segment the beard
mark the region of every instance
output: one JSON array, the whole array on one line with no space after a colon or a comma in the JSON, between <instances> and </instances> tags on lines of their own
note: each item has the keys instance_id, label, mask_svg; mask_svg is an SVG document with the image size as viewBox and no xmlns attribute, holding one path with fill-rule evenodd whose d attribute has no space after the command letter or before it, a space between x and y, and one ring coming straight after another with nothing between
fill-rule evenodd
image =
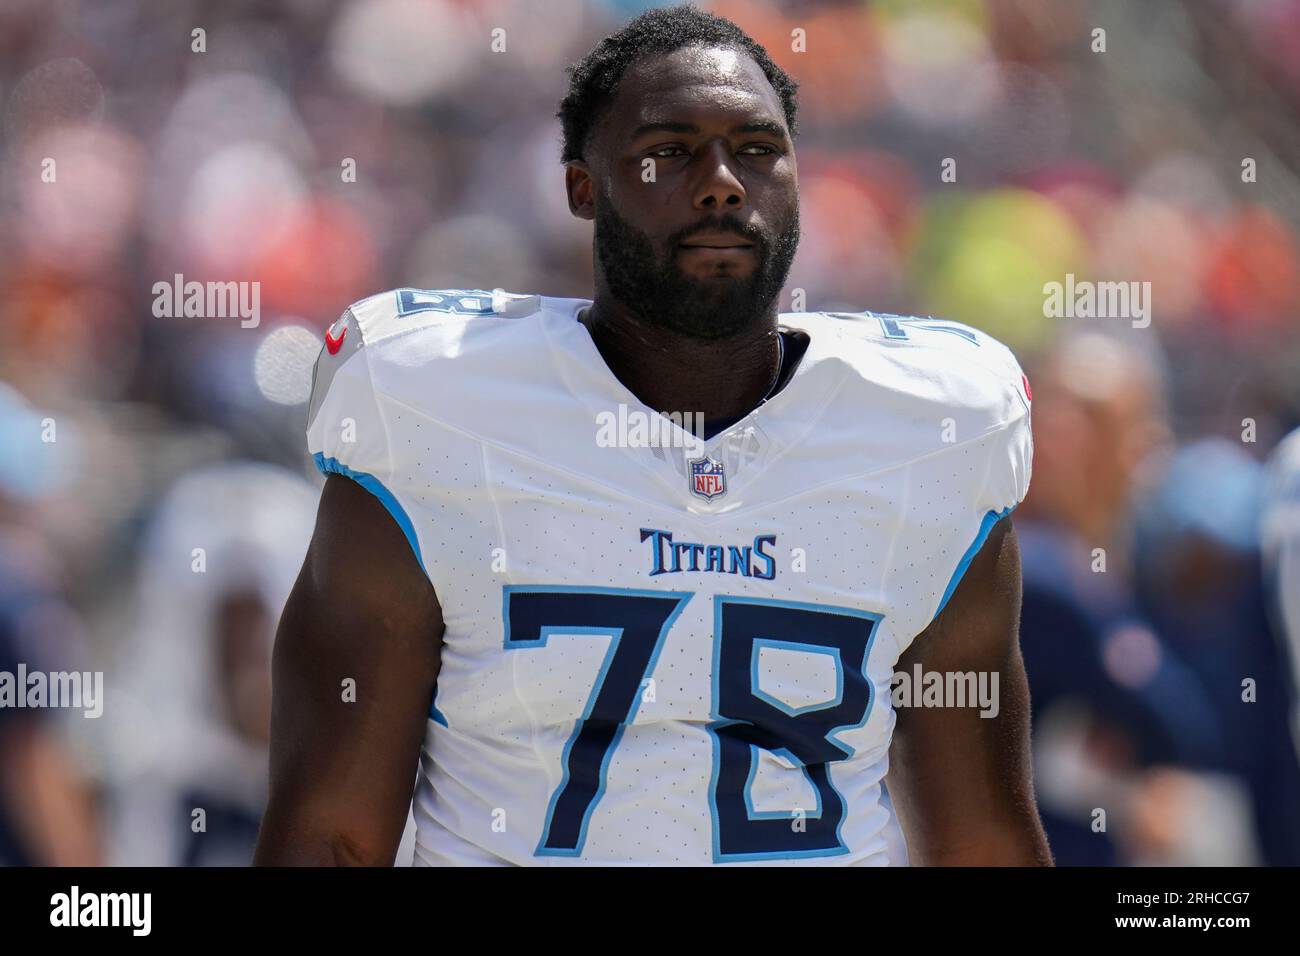
<instances>
[{"instance_id":1,"label":"beard","mask_svg":"<svg viewBox=\"0 0 1300 956\"><path fill-rule=\"evenodd\" d=\"M684 336L713 341L731 336L762 322L784 285L799 242L799 219L797 203L786 220L769 233L741 225L737 219L726 215L695 225L670 238L667 261L660 261L648 236L619 215L608 201L599 201L596 210L594 235L597 257L606 284L613 297L646 324L663 327ZM703 229L734 231L756 244L757 266L746 276L726 276L704 280L685 275L675 258L679 241Z\"/></svg>"}]
</instances>

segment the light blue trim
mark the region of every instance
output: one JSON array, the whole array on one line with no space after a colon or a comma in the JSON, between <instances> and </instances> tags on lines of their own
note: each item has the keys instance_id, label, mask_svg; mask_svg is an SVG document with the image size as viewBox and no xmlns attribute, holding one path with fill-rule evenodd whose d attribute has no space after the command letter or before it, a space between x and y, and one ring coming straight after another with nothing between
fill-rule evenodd
<instances>
[{"instance_id":1,"label":"light blue trim","mask_svg":"<svg viewBox=\"0 0 1300 956\"><path fill-rule=\"evenodd\" d=\"M984 517L974 540L961 559L943 595L933 620L941 614L972 561L987 539L994 525L1013 511L1016 505L1012 505L999 512L990 510Z\"/></svg>"},{"instance_id":2,"label":"light blue trim","mask_svg":"<svg viewBox=\"0 0 1300 956\"><path fill-rule=\"evenodd\" d=\"M317 467L323 474L338 474L354 481L375 496L384 506L402 530L408 541L422 570L427 574L414 526L408 514L392 493L373 475L352 470L333 457L327 458L322 453L318 452L312 455Z\"/></svg>"},{"instance_id":3,"label":"light blue trim","mask_svg":"<svg viewBox=\"0 0 1300 956\"><path fill-rule=\"evenodd\" d=\"M436 706L436 701L438 690L436 679L435 682L428 717L428 719L433 721L449 729L449 724L446 717Z\"/></svg>"},{"instance_id":4,"label":"light blue trim","mask_svg":"<svg viewBox=\"0 0 1300 956\"><path fill-rule=\"evenodd\" d=\"M750 765L743 795L748 815L751 820L766 819L774 819L795 820L794 809L771 811L759 811L754 808L752 797L752 788L756 778L760 758L758 745L750 744ZM815 812L805 812L805 817L811 819L820 819L822 814L822 804L821 793L812 779L805 765L792 753L786 748L780 748L769 752L784 756L793 766L801 771L806 782L813 793L816 806Z\"/></svg>"},{"instance_id":5,"label":"light blue trim","mask_svg":"<svg viewBox=\"0 0 1300 956\"><path fill-rule=\"evenodd\" d=\"M447 719L437 707L435 703L431 703L429 718L435 722L449 729L449 725ZM436 700L436 691L435 698Z\"/></svg>"},{"instance_id":6,"label":"light blue trim","mask_svg":"<svg viewBox=\"0 0 1300 956\"><path fill-rule=\"evenodd\" d=\"M797 717L805 713L837 706L843 701L844 671L839 648L822 645L818 645L767 638L755 638L751 650L751 686L753 695L792 717ZM759 669L760 650L765 647L808 653L820 653L832 658L835 670L836 688L834 696L828 700L804 706L792 706L761 689Z\"/></svg>"}]
</instances>

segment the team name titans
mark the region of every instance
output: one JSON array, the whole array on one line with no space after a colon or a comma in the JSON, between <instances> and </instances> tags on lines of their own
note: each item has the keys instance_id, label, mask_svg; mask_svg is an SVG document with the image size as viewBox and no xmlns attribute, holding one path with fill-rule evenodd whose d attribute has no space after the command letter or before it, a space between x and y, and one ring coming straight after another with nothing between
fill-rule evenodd
<instances>
[{"instance_id":1,"label":"team name titans","mask_svg":"<svg viewBox=\"0 0 1300 956\"><path fill-rule=\"evenodd\" d=\"M776 535L759 535L754 537L752 546L737 547L686 542L674 542L672 533L664 530L641 528L640 541L651 541L653 565L649 576L686 571L700 571L735 574L769 580L775 578L776 564L774 556L762 550L765 544L770 547L775 544Z\"/></svg>"}]
</instances>

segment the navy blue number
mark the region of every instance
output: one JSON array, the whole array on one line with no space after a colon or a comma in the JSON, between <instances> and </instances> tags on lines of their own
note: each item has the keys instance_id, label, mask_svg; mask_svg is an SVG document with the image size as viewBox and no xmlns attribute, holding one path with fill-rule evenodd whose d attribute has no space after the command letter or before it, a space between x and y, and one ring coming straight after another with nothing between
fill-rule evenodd
<instances>
[{"instance_id":1,"label":"navy blue number","mask_svg":"<svg viewBox=\"0 0 1300 956\"><path fill-rule=\"evenodd\" d=\"M604 790L608 763L626 727L636 713L643 682L653 668L669 628L692 595L688 592L668 592L558 586L505 586L504 595L505 649L545 647L551 635L609 635L610 646L590 697L563 754L563 780L551 798L544 829L535 855L578 856L582 851L589 819Z\"/></svg>"},{"instance_id":2,"label":"navy blue number","mask_svg":"<svg viewBox=\"0 0 1300 956\"><path fill-rule=\"evenodd\" d=\"M949 320L908 316L909 317L873 313L880 322L885 337L893 339L908 339L908 334L904 322L926 330L954 334L975 345L980 345L977 333L968 326Z\"/></svg>"},{"instance_id":3,"label":"navy blue number","mask_svg":"<svg viewBox=\"0 0 1300 956\"><path fill-rule=\"evenodd\" d=\"M880 616L852 609L769 600L719 596L715 599L714 720L709 727L715 738L715 765L709 797L714 820L714 862L835 855L849 851L839 835L846 813L845 801L830 781L828 764L853 756L853 750L833 740L835 732L866 723L875 692L864 669ZM758 649L766 645L828 654L836 661L837 695L828 702L795 709L759 690L757 674ZM793 813L755 812L748 794L761 749L780 754L801 769L817 795L817 807L796 823Z\"/></svg>"},{"instance_id":4,"label":"navy blue number","mask_svg":"<svg viewBox=\"0 0 1300 956\"><path fill-rule=\"evenodd\" d=\"M433 290L401 289L397 292L399 317L427 311L437 311L465 315L490 315L494 313L493 293L482 290Z\"/></svg>"}]
</instances>

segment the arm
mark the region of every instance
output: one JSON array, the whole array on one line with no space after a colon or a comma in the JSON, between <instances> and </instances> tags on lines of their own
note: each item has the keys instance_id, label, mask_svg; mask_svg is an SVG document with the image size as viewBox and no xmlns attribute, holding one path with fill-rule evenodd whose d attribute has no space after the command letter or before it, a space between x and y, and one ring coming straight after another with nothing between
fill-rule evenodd
<instances>
[{"instance_id":1,"label":"arm","mask_svg":"<svg viewBox=\"0 0 1300 956\"><path fill-rule=\"evenodd\" d=\"M440 661L443 619L434 591L397 524L375 497L347 478L331 474L324 485L316 526L305 563L284 610L274 646L269 798L254 856L255 865L392 865L403 832ZM344 702L342 682L349 677L356 681L355 702Z\"/></svg>"},{"instance_id":2,"label":"arm","mask_svg":"<svg viewBox=\"0 0 1300 956\"><path fill-rule=\"evenodd\" d=\"M900 708L891 746L888 785L914 865L1051 865L1051 857L1034 800L1029 743L1029 694L1018 642L1021 589L1019 550L1009 518L996 525L942 612L914 641L897 665L908 673L919 662L923 671L998 673L999 706L996 717L980 717L980 707Z\"/></svg>"}]
</instances>

